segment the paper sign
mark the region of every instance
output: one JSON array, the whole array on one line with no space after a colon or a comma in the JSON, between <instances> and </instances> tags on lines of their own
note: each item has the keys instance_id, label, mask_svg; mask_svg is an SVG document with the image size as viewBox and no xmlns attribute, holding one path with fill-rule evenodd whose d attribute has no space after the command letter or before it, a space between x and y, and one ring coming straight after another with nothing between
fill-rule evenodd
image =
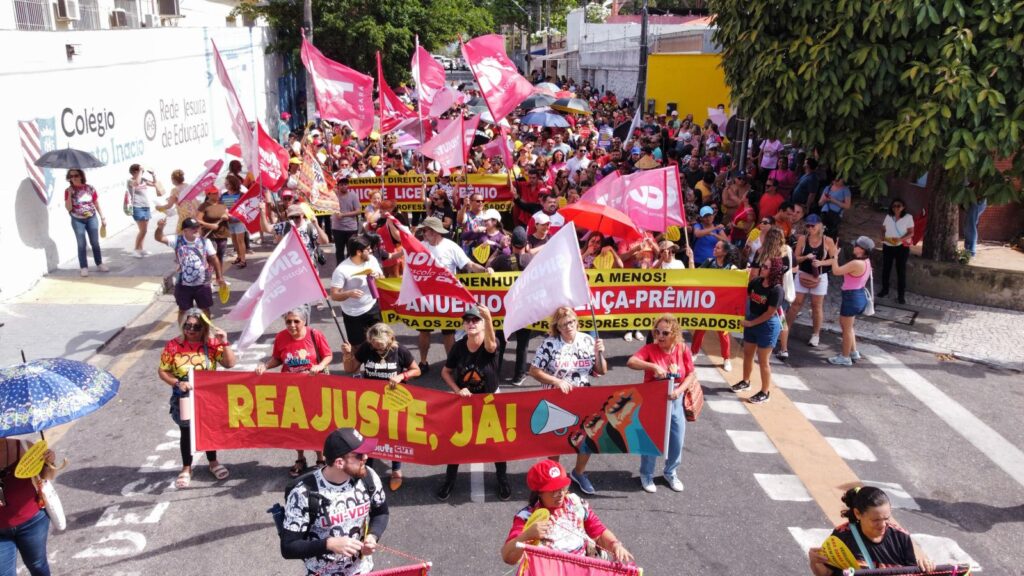
<instances>
[{"instance_id":1,"label":"paper sign","mask_svg":"<svg viewBox=\"0 0 1024 576\"><path fill-rule=\"evenodd\" d=\"M482 264L486 263L491 253L491 246L487 243L483 243L474 248L472 252L477 261Z\"/></svg>"},{"instance_id":2,"label":"paper sign","mask_svg":"<svg viewBox=\"0 0 1024 576\"><path fill-rule=\"evenodd\" d=\"M230 287L226 282L222 282L218 288L218 294L221 304L227 304L230 296Z\"/></svg>"},{"instance_id":3,"label":"paper sign","mask_svg":"<svg viewBox=\"0 0 1024 576\"><path fill-rule=\"evenodd\" d=\"M413 401L413 397L408 388L398 383L394 388L389 386L385 387L383 398L383 405L386 410L393 411L403 411Z\"/></svg>"},{"instance_id":4,"label":"paper sign","mask_svg":"<svg viewBox=\"0 0 1024 576\"><path fill-rule=\"evenodd\" d=\"M666 238L670 241L675 242L679 241L681 237L680 228L677 226L669 226L666 232Z\"/></svg>"},{"instance_id":5,"label":"paper sign","mask_svg":"<svg viewBox=\"0 0 1024 576\"><path fill-rule=\"evenodd\" d=\"M48 449L47 442L43 439L34 444L22 457L15 470L15 477L23 479L30 478L38 475L43 470L45 454Z\"/></svg>"},{"instance_id":6,"label":"paper sign","mask_svg":"<svg viewBox=\"0 0 1024 576\"><path fill-rule=\"evenodd\" d=\"M533 525L539 522L546 521L550 518L550 513L548 509L541 507L534 511L527 520L523 528L524 532Z\"/></svg>"},{"instance_id":7,"label":"paper sign","mask_svg":"<svg viewBox=\"0 0 1024 576\"><path fill-rule=\"evenodd\" d=\"M853 568L859 568L860 565L856 558L850 550L839 538L834 535L830 535L822 544L821 551L826 558L829 564L840 569Z\"/></svg>"},{"instance_id":8,"label":"paper sign","mask_svg":"<svg viewBox=\"0 0 1024 576\"><path fill-rule=\"evenodd\" d=\"M604 251L593 259L593 267L596 269L611 269L614 264L614 255L609 251Z\"/></svg>"}]
</instances>

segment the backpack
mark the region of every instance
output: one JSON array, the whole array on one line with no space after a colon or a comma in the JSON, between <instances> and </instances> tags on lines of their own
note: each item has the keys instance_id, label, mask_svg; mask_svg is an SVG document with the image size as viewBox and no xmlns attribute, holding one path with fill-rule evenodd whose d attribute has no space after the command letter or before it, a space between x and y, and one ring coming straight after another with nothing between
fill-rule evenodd
<instances>
[{"instance_id":1,"label":"backpack","mask_svg":"<svg viewBox=\"0 0 1024 576\"><path fill-rule=\"evenodd\" d=\"M309 517L306 530L303 535L303 539L310 540L312 527L317 519L321 516L328 515L328 500L320 494L315 476L316 469L300 476L286 486L284 493L284 499L286 503L290 493L300 484L305 486L307 493ZM285 509L282 503L276 503L267 511L272 516L279 538L283 538L285 531L284 527ZM372 502L373 494L380 488L376 483L374 475L368 472L364 478L358 479L357 483L362 484L364 489L369 493Z\"/></svg>"}]
</instances>

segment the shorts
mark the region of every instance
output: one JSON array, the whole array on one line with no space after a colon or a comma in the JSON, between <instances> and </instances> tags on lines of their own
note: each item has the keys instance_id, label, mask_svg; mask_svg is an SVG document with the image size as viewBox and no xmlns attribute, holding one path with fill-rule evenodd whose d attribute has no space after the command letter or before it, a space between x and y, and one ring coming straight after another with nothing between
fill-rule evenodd
<instances>
[{"instance_id":1,"label":"shorts","mask_svg":"<svg viewBox=\"0 0 1024 576\"><path fill-rule=\"evenodd\" d=\"M197 286L188 286L179 283L175 285L174 293L174 297L179 309L183 311L193 307L197 307L201 309L209 310L213 304L213 296L211 288L209 284Z\"/></svg>"},{"instance_id":2,"label":"shorts","mask_svg":"<svg viewBox=\"0 0 1024 576\"><path fill-rule=\"evenodd\" d=\"M228 222L228 226L229 230L232 235L240 234L244 234L247 230L245 224L235 218L231 218Z\"/></svg>"},{"instance_id":3,"label":"shorts","mask_svg":"<svg viewBox=\"0 0 1024 576\"><path fill-rule=\"evenodd\" d=\"M151 218L151 212L149 207L133 207L132 212L132 216L134 221L138 222L145 221L149 221Z\"/></svg>"},{"instance_id":4,"label":"shorts","mask_svg":"<svg viewBox=\"0 0 1024 576\"><path fill-rule=\"evenodd\" d=\"M810 294L813 296L826 296L828 289L828 274L821 274L818 278L819 281L817 286L810 288L804 287L800 280L801 275L798 273L794 279L795 283L795 290L797 294Z\"/></svg>"},{"instance_id":5,"label":"shorts","mask_svg":"<svg viewBox=\"0 0 1024 576\"><path fill-rule=\"evenodd\" d=\"M745 343L754 343L759 348L774 348L778 340L782 328L782 324L778 316L774 316L758 326L745 328L743 334L743 339Z\"/></svg>"},{"instance_id":6,"label":"shorts","mask_svg":"<svg viewBox=\"0 0 1024 576\"><path fill-rule=\"evenodd\" d=\"M853 317L862 314L867 304L867 297L863 288L852 290L843 290L840 311L840 317Z\"/></svg>"}]
</instances>

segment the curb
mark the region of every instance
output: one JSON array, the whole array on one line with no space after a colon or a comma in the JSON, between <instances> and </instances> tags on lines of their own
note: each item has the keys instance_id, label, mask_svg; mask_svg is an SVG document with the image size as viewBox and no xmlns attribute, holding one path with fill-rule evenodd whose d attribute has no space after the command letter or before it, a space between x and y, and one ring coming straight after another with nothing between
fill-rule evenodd
<instances>
[{"instance_id":1,"label":"curb","mask_svg":"<svg viewBox=\"0 0 1024 576\"><path fill-rule=\"evenodd\" d=\"M118 329L106 340L100 343L93 354L84 361L90 363L96 358L102 354L104 350L128 328L133 325L136 321L150 309L160 296L173 293L175 283L174 279L176 275L176 271L171 271L163 276L161 281L162 291L154 294L154 297L139 314Z\"/></svg>"}]
</instances>

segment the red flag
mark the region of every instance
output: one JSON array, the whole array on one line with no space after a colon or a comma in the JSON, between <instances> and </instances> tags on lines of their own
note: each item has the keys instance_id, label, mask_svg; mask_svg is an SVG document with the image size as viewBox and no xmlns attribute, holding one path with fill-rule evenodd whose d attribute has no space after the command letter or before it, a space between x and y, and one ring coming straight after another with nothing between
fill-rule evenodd
<instances>
[{"instance_id":1,"label":"red flag","mask_svg":"<svg viewBox=\"0 0 1024 576\"><path fill-rule=\"evenodd\" d=\"M237 304L226 317L231 320L248 322L236 343L238 350L244 350L256 341L273 321L291 308L326 298L326 293L301 237L295 227L291 227L291 232L279 243L266 262L256 282L251 285Z\"/></svg>"},{"instance_id":2,"label":"red flag","mask_svg":"<svg viewBox=\"0 0 1024 576\"><path fill-rule=\"evenodd\" d=\"M529 545L524 545L525 550L520 570L517 574L524 576L638 576L643 573L640 568L632 564L628 565L616 562L558 551L551 548Z\"/></svg>"},{"instance_id":3,"label":"red flag","mask_svg":"<svg viewBox=\"0 0 1024 576\"><path fill-rule=\"evenodd\" d=\"M247 192L238 199L229 212L232 217L236 218L244 224L249 232L253 234L260 231L260 221L262 193L263 189L258 182L246 191Z\"/></svg>"},{"instance_id":4,"label":"red flag","mask_svg":"<svg viewBox=\"0 0 1024 576\"><path fill-rule=\"evenodd\" d=\"M499 122L533 92L533 85L517 71L516 67L506 54L504 36L496 34L492 34L476 38L462 45L462 55L472 71L495 122Z\"/></svg>"},{"instance_id":5,"label":"red flag","mask_svg":"<svg viewBox=\"0 0 1024 576\"><path fill-rule=\"evenodd\" d=\"M259 166L259 182L268 189L275 190L284 184L288 177L288 170L289 154L276 140L267 134L260 122L258 128Z\"/></svg>"},{"instance_id":6,"label":"red flag","mask_svg":"<svg viewBox=\"0 0 1024 576\"><path fill-rule=\"evenodd\" d=\"M380 112L382 133L388 133L395 129L406 120L416 116L392 90L385 81L383 74L380 52L376 52Z\"/></svg>"},{"instance_id":7,"label":"red flag","mask_svg":"<svg viewBox=\"0 0 1024 576\"><path fill-rule=\"evenodd\" d=\"M624 209L620 207L641 229L665 232L669 226L685 226L686 222L680 192L678 172L676 165L656 170L646 170L621 177L616 183Z\"/></svg>"},{"instance_id":8,"label":"red flag","mask_svg":"<svg viewBox=\"0 0 1024 576\"><path fill-rule=\"evenodd\" d=\"M420 149L420 153L435 160L439 166L438 171L463 166L465 162L467 148L465 144L465 120L461 117L456 121L452 122L427 142Z\"/></svg>"},{"instance_id":9,"label":"red flag","mask_svg":"<svg viewBox=\"0 0 1024 576\"><path fill-rule=\"evenodd\" d=\"M214 185L220 171L224 163L224 160L210 160L205 163L206 168L204 172L185 189L178 199L179 204L192 200L209 187L209 186Z\"/></svg>"},{"instance_id":10,"label":"red flag","mask_svg":"<svg viewBox=\"0 0 1024 576\"><path fill-rule=\"evenodd\" d=\"M406 228L388 215L399 231L405 255L405 270L403 274L397 305L408 304L424 296L434 295L445 296L471 304L475 303L475 299L454 275L446 268L437 262L429 250Z\"/></svg>"},{"instance_id":11,"label":"red flag","mask_svg":"<svg viewBox=\"0 0 1024 576\"><path fill-rule=\"evenodd\" d=\"M243 159L251 170L258 171L259 157L256 133L250 126L219 52L215 43L211 40L214 56L216 70L218 78L226 93L226 99L232 126L232 130L239 141Z\"/></svg>"},{"instance_id":12,"label":"red flag","mask_svg":"<svg viewBox=\"0 0 1024 576\"><path fill-rule=\"evenodd\" d=\"M312 79L319 114L324 119L348 123L359 138L367 137L374 128L374 108L372 98L373 78L327 58L302 36L301 59Z\"/></svg>"},{"instance_id":13,"label":"red flag","mask_svg":"<svg viewBox=\"0 0 1024 576\"><path fill-rule=\"evenodd\" d=\"M444 88L446 76L444 67L438 62L423 48L419 45L417 36L417 45L411 63L413 79L416 85L418 105L421 113L428 115L436 94Z\"/></svg>"}]
</instances>

